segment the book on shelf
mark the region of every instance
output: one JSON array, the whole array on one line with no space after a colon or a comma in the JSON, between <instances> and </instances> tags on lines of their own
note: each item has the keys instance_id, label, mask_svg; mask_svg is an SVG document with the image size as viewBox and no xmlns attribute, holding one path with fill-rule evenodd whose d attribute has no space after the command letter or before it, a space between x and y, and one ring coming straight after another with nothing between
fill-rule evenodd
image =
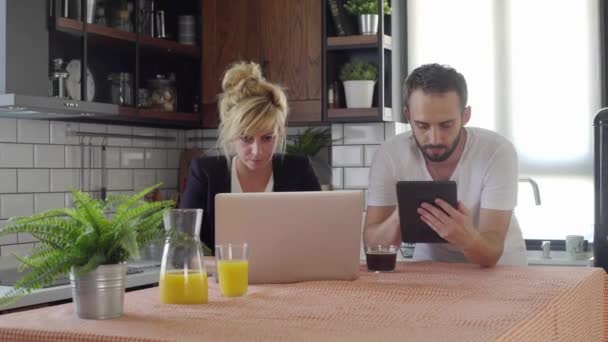
<instances>
[{"instance_id":1,"label":"book on shelf","mask_svg":"<svg viewBox=\"0 0 608 342\"><path fill-rule=\"evenodd\" d=\"M328 4L331 15L331 17L334 27L337 36L343 36L354 35L355 33L353 26L353 22L351 16L346 10L344 6L346 0L328 0Z\"/></svg>"}]
</instances>

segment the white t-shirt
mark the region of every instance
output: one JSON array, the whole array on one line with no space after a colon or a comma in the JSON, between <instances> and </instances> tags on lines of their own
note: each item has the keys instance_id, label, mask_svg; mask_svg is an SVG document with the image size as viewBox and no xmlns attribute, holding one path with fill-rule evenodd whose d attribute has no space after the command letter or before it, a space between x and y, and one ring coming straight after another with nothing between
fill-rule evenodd
<instances>
[{"instance_id":1,"label":"white t-shirt","mask_svg":"<svg viewBox=\"0 0 608 342\"><path fill-rule=\"evenodd\" d=\"M495 132L479 128L466 127L467 139L461 158L450 179L457 183L458 198L471 212L475 228L479 225L480 208L503 210L513 210L517 203L518 173L518 163L516 150L509 141ZM423 155L415 141L411 131L398 135L385 142L376 152L370 171L370 181L368 199L368 206L390 206L397 205L396 188L397 181L413 180L417 181L432 180L425 163ZM526 246L518 223L513 214L506 237L503 254L497 264L527 265ZM414 252L413 260L433 260L451 262L467 262L462 250L450 244L431 244L417 243Z\"/></svg>"},{"instance_id":2,"label":"white t-shirt","mask_svg":"<svg viewBox=\"0 0 608 342\"><path fill-rule=\"evenodd\" d=\"M231 169L231 193L243 193L242 188L239 181L236 168L236 156L232 158ZM271 174L270 178L264 192L272 192L274 184L273 178L273 174Z\"/></svg>"}]
</instances>

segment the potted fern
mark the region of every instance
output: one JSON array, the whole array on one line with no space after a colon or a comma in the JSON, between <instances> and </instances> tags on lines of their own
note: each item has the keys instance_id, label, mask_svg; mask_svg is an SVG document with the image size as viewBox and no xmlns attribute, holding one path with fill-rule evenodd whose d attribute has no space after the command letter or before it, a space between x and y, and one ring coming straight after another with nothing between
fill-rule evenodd
<instances>
[{"instance_id":1,"label":"potted fern","mask_svg":"<svg viewBox=\"0 0 608 342\"><path fill-rule=\"evenodd\" d=\"M0 306L14 302L20 297L35 290L53 283L57 277L69 273L74 303L79 317L90 319L107 319L122 316L126 272L127 268L126 260L137 256L139 247L163 236L161 226L164 211L173 206L173 201L144 202L143 197L160 185L154 185L132 196L116 196L104 201L92 198L88 194L72 189L74 208L53 209L27 217L12 218L4 229L0 231L0 236L17 233L29 233L40 241L29 256L22 257L16 256L21 262L21 270L28 270L12 289L0 299Z\"/></svg>"},{"instance_id":2,"label":"potted fern","mask_svg":"<svg viewBox=\"0 0 608 342\"><path fill-rule=\"evenodd\" d=\"M346 100L346 104L347 108L370 108L372 104L375 83L376 83L378 71L376 66L369 62L355 59L348 62L343 65L340 71L339 78L343 82Z\"/></svg>"},{"instance_id":3,"label":"potted fern","mask_svg":"<svg viewBox=\"0 0 608 342\"><path fill-rule=\"evenodd\" d=\"M330 128L319 128L309 127L294 138L286 147L286 153L307 156L318 178L322 188L329 188L331 184L331 179L332 173L331 168L328 162L317 155L323 147L331 146L332 141Z\"/></svg>"},{"instance_id":4,"label":"potted fern","mask_svg":"<svg viewBox=\"0 0 608 342\"><path fill-rule=\"evenodd\" d=\"M360 33L364 35L368 35L377 34L379 17L378 0L349 0L344 6L349 13L357 16L359 25ZM383 0L383 7L382 12L387 15L390 15L392 10L388 3L388 0Z\"/></svg>"}]
</instances>

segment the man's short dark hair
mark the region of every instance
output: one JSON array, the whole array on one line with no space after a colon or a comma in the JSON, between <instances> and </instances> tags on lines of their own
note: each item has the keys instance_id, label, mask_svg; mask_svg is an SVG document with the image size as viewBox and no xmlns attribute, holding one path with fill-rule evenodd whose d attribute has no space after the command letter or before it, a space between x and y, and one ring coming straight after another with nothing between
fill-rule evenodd
<instances>
[{"instance_id":1,"label":"man's short dark hair","mask_svg":"<svg viewBox=\"0 0 608 342\"><path fill-rule=\"evenodd\" d=\"M440 94L455 90L460 99L463 110L467 104L468 94L466 81L463 75L450 66L434 63L423 65L415 69L406 79L403 89L403 98L405 107L408 108L409 97L415 90L420 89L426 94Z\"/></svg>"}]
</instances>

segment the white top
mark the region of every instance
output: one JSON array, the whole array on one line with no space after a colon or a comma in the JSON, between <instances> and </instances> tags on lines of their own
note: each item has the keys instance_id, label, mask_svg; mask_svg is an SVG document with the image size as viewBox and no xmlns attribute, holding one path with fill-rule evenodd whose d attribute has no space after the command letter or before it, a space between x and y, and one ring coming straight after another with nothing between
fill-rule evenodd
<instances>
[{"instance_id":1,"label":"white top","mask_svg":"<svg viewBox=\"0 0 608 342\"><path fill-rule=\"evenodd\" d=\"M239 181L236 168L236 156L232 158L231 169L231 193L243 193L242 188ZM273 178L273 174L271 174L270 178L264 192L272 192L274 184Z\"/></svg>"},{"instance_id":2,"label":"white top","mask_svg":"<svg viewBox=\"0 0 608 342\"><path fill-rule=\"evenodd\" d=\"M514 147L508 140L496 133L485 129L467 127L467 140L460 160L450 179L456 182L458 199L471 211L475 228L479 225L480 208L503 210L513 210L517 203L518 173L518 165L517 154ZM368 206L390 206L397 205L396 186L397 181L418 181L433 180L427 169L423 155L415 141L411 131L397 135L386 142L376 152L370 171L370 180ZM525 242L514 214L506 236L503 255L498 262L500 264L527 265ZM449 244L431 244L417 243L412 257L416 260L432 260L452 262L467 262L461 249Z\"/></svg>"}]
</instances>

